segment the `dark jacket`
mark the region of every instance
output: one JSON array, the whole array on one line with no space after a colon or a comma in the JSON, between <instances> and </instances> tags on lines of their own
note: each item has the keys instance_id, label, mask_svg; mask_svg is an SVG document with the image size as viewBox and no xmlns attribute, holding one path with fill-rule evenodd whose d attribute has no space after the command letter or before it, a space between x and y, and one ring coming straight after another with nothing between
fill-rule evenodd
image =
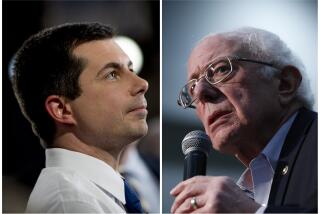
<instances>
[{"instance_id":1,"label":"dark jacket","mask_svg":"<svg viewBox=\"0 0 320 214\"><path fill-rule=\"evenodd\" d=\"M266 213L273 212L317 212L317 154L317 113L301 108L286 137L285 142L281 151L279 161L275 173L272 185L267 209L265 211Z\"/></svg>"}]
</instances>

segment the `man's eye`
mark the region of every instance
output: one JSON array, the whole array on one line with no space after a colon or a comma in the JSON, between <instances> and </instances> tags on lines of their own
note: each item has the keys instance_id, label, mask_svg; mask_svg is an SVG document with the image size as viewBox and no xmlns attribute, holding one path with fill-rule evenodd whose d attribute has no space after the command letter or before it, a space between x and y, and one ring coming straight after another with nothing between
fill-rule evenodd
<instances>
[{"instance_id":1,"label":"man's eye","mask_svg":"<svg viewBox=\"0 0 320 214\"><path fill-rule=\"evenodd\" d=\"M114 80L119 78L119 76L116 71L111 71L113 72L110 72L104 77L109 80Z\"/></svg>"},{"instance_id":2,"label":"man's eye","mask_svg":"<svg viewBox=\"0 0 320 214\"><path fill-rule=\"evenodd\" d=\"M188 93L192 96L194 95L194 91L196 86L196 83L194 83L190 85Z\"/></svg>"},{"instance_id":3,"label":"man's eye","mask_svg":"<svg viewBox=\"0 0 320 214\"><path fill-rule=\"evenodd\" d=\"M223 65L225 66L219 66L218 69L217 67L215 71L219 73L224 73L229 72L230 69L229 66Z\"/></svg>"}]
</instances>

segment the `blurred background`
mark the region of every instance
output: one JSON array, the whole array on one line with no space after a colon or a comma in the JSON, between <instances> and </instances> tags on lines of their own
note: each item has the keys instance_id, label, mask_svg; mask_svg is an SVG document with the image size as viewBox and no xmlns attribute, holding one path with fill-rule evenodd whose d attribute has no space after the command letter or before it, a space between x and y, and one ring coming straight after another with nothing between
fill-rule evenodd
<instances>
[{"instance_id":1,"label":"blurred background","mask_svg":"<svg viewBox=\"0 0 320 214\"><path fill-rule=\"evenodd\" d=\"M228 31L244 26L258 27L272 32L280 36L294 52L304 63L309 76L312 90L315 96L314 110L317 110L317 42L317 0L236 0L170 1L163 0L162 5L162 84L162 104L163 108L162 127L162 180L162 192L163 212L169 212L173 201L169 191L183 178L183 163L184 157L181 151L181 141L188 132L199 129L203 130L202 126L196 118L194 111L189 109L184 110L177 105L177 97L181 88L186 82L187 62L190 52L197 42L207 34ZM229 156L224 156L216 152L212 152L208 161L207 174L212 175L228 175L236 181L244 169L242 165L234 158Z\"/></svg>"},{"instance_id":2,"label":"blurred background","mask_svg":"<svg viewBox=\"0 0 320 214\"><path fill-rule=\"evenodd\" d=\"M155 201L143 201L149 212L159 212L159 138L160 74L160 1L74 1L3 1L2 5L3 21L3 53L3 66L2 70L3 80L2 90L3 94L3 151L2 204L3 212L23 212L25 208L29 195L44 164L44 151L39 142L38 138L33 135L30 125L22 115L13 94L9 77L9 66L11 58L26 39L43 28L68 22L99 22L110 25L115 28L118 35L124 36L134 41L143 54L140 58L141 66L139 75L149 82L149 90L146 95L148 102L148 122L150 126L150 132L142 141L134 144L123 160L123 172L129 174L131 165L126 166L126 160L134 160L140 163L140 175L149 175L145 179L153 185ZM139 59L132 59L134 65L139 63ZM151 193L142 192L140 196L146 196ZM129 47L125 46L124 51L129 53Z\"/></svg>"}]
</instances>

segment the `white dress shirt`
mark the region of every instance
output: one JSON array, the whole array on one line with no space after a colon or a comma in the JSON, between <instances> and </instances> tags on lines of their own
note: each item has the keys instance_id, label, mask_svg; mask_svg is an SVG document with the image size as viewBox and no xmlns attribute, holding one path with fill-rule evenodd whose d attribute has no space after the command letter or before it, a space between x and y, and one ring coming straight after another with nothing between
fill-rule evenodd
<instances>
[{"instance_id":1,"label":"white dress shirt","mask_svg":"<svg viewBox=\"0 0 320 214\"><path fill-rule=\"evenodd\" d=\"M257 210L257 214L263 212L268 203L270 193L273 179L280 153L289 130L297 114L296 112L286 121L276 133L263 150L258 156L251 161L248 167L244 172L239 179L237 183L240 188L251 193L247 194L254 199L258 203L263 206Z\"/></svg>"},{"instance_id":2,"label":"white dress shirt","mask_svg":"<svg viewBox=\"0 0 320 214\"><path fill-rule=\"evenodd\" d=\"M27 207L26 212L41 213L103 213L126 213L122 204L125 204L125 196L124 183L120 174L107 164L99 159L80 153L58 148L46 149L46 168L43 169L30 196Z\"/></svg>"}]
</instances>

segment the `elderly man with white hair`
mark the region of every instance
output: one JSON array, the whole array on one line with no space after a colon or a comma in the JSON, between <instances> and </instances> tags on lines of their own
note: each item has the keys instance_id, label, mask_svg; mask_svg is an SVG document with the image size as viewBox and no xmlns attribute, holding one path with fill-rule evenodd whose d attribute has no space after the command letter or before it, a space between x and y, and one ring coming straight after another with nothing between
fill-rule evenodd
<instances>
[{"instance_id":1,"label":"elderly man with white hair","mask_svg":"<svg viewBox=\"0 0 320 214\"><path fill-rule=\"evenodd\" d=\"M188 63L188 82L182 89L179 95L178 102L183 108L195 108L196 112L212 142L213 148L221 153L233 155L247 167L236 184L226 176L197 176L180 183L169 192L176 198L170 210L175 213L198 212L196 213L236 212L317 212L317 113L311 110L314 101L303 65L300 61L277 35L267 31L250 27L246 27L234 31L207 36L198 43L191 53Z\"/></svg>"}]
</instances>

